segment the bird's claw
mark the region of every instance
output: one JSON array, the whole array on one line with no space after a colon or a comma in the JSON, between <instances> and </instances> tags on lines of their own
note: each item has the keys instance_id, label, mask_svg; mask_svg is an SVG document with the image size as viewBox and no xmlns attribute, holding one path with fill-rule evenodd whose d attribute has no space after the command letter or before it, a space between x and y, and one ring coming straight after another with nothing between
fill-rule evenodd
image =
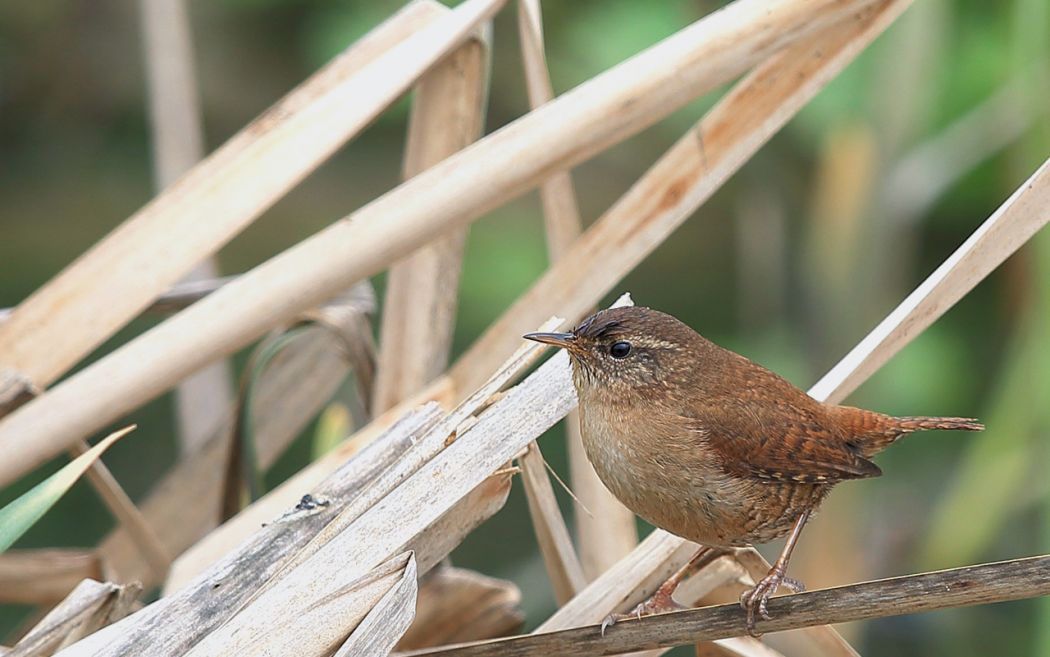
<instances>
[{"instance_id":1,"label":"bird's claw","mask_svg":"<svg viewBox=\"0 0 1050 657\"><path fill-rule=\"evenodd\" d=\"M756 612L763 620L771 620L768 610L768 601L778 590L781 585L795 593L803 592L805 588L803 583L795 579L787 577L780 569L774 568L752 588L744 592L740 598L740 604L747 613L747 630L750 635L757 638L762 635L755 630L756 620Z\"/></svg>"},{"instance_id":2,"label":"bird's claw","mask_svg":"<svg viewBox=\"0 0 1050 657\"><path fill-rule=\"evenodd\" d=\"M621 620L640 619L644 617L667 612L681 610L687 608L673 600L671 595L659 590L649 598L635 607L628 613L616 613L610 614L603 619L601 626L601 636L604 636L607 629Z\"/></svg>"}]
</instances>

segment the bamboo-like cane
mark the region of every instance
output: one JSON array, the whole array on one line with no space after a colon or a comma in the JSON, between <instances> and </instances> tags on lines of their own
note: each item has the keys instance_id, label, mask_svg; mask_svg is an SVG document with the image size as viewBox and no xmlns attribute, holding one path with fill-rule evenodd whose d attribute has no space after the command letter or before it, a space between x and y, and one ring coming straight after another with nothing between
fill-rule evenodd
<instances>
[{"instance_id":1,"label":"bamboo-like cane","mask_svg":"<svg viewBox=\"0 0 1050 657\"><path fill-rule=\"evenodd\" d=\"M383 412L421 389L446 369L452 342L463 253L466 239L466 228L455 228L391 267L388 276L379 345L379 354L372 408L374 413ZM488 87L491 29L487 24L481 34L469 40L425 75L417 86L409 125L404 164L404 178L409 179L476 140L483 130Z\"/></svg>"},{"instance_id":2,"label":"bamboo-like cane","mask_svg":"<svg viewBox=\"0 0 1050 657\"><path fill-rule=\"evenodd\" d=\"M577 412L573 411L567 416L565 424L572 485L583 509L577 509L576 524L583 575L591 580L629 552L638 542L634 515L608 491L598 478L583 449ZM543 207L549 257L552 263L558 261L570 248L583 230L572 180L568 170L554 174L539 187ZM552 100L554 96L545 56L541 8L538 0L518 0L518 23L525 77L530 106L534 109ZM524 487L530 502L529 510L552 509L557 515L544 518L532 517L538 535L558 534L564 522L558 507L547 500L535 499L551 487L535 488L530 484L548 478L541 459L527 458L520 461L527 476L523 477ZM560 605L579 590L573 585L576 554L565 555L566 562L559 559L552 542L540 541L541 551L553 582L555 573L568 573L568 579L554 583L556 597ZM560 596L561 591L569 592L568 598ZM549 526L541 529L536 523L544 523ZM538 468L537 472L529 472L530 468Z\"/></svg>"},{"instance_id":3,"label":"bamboo-like cane","mask_svg":"<svg viewBox=\"0 0 1050 657\"><path fill-rule=\"evenodd\" d=\"M155 185L158 190L165 189L196 164L204 155L203 130L193 64L191 29L184 0L140 0L151 119ZM179 445L183 454L198 450L224 418L233 401L232 376L228 363L218 360L178 385L175 398ZM213 257L198 264L184 280L191 281L216 278L219 268Z\"/></svg>"},{"instance_id":4,"label":"bamboo-like cane","mask_svg":"<svg viewBox=\"0 0 1050 657\"><path fill-rule=\"evenodd\" d=\"M20 372L40 388L48 385L206 257L228 241L401 95L423 71L461 42L482 21L493 14L505 0L469 0L452 12L429 22L426 18L436 10L434 1L413 4L337 58L206 159L20 305L0 329L0 366Z\"/></svg>"}]
</instances>

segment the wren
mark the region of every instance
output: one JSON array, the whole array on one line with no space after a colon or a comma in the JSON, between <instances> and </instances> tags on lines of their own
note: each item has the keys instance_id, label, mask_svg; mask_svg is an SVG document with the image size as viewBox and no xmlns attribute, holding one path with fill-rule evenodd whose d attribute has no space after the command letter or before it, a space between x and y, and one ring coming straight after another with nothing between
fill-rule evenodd
<instances>
[{"instance_id":1,"label":"wren","mask_svg":"<svg viewBox=\"0 0 1050 657\"><path fill-rule=\"evenodd\" d=\"M879 476L882 470L870 459L904 435L921 430L982 430L976 420L950 417L894 417L862 409L819 402L777 374L706 339L669 314L642 307L623 307L597 312L569 333L530 333L524 338L564 348L570 357L585 451L604 485L632 511L655 526L704 546L695 557L632 613L607 617L602 629L621 618L680 608L670 596L683 578L730 549L789 535L783 550L768 574L741 597L750 634L755 634L755 613L768 620L767 601L781 585L801 591L801 584L785 576L788 561L806 521L836 483L846 480Z\"/></svg>"}]
</instances>

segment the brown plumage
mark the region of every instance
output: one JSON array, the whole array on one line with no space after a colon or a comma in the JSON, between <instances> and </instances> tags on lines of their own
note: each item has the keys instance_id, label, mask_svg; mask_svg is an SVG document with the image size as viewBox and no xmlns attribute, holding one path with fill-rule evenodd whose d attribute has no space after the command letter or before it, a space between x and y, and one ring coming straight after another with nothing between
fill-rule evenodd
<instances>
[{"instance_id":1,"label":"brown plumage","mask_svg":"<svg viewBox=\"0 0 1050 657\"><path fill-rule=\"evenodd\" d=\"M570 333L530 334L528 338L565 348L571 357L585 450L601 480L626 506L653 525L708 547L725 548L765 542L793 533L771 574L744 600L752 630L756 609L764 616L766 599L784 582L787 559L804 522L835 484L845 480L878 476L882 471L870 459L902 436L919 430L981 430L980 423L964 418L894 417L862 409L821 403L776 374L709 341L672 316L648 308L626 307L597 312ZM641 612L660 610L671 604L668 589L660 588L667 598L651 601Z\"/></svg>"}]
</instances>

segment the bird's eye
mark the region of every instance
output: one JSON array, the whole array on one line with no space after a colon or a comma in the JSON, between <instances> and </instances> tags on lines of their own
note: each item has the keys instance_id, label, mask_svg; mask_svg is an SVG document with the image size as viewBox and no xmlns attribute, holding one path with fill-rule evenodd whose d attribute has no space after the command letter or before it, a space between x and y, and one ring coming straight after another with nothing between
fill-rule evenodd
<instances>
[{"instance_id":1,"label":"bird's eye","mask_svg":"<svg viewBox=\"0 0 1050 657\"><path fill-rule=\"evenodd\" d=\"M610 348L609 352L612 357L619 359L625 358L630 354L632 347L630 343L625 341L620 341L613 344Z\"/></svg>"}]
</instances>

